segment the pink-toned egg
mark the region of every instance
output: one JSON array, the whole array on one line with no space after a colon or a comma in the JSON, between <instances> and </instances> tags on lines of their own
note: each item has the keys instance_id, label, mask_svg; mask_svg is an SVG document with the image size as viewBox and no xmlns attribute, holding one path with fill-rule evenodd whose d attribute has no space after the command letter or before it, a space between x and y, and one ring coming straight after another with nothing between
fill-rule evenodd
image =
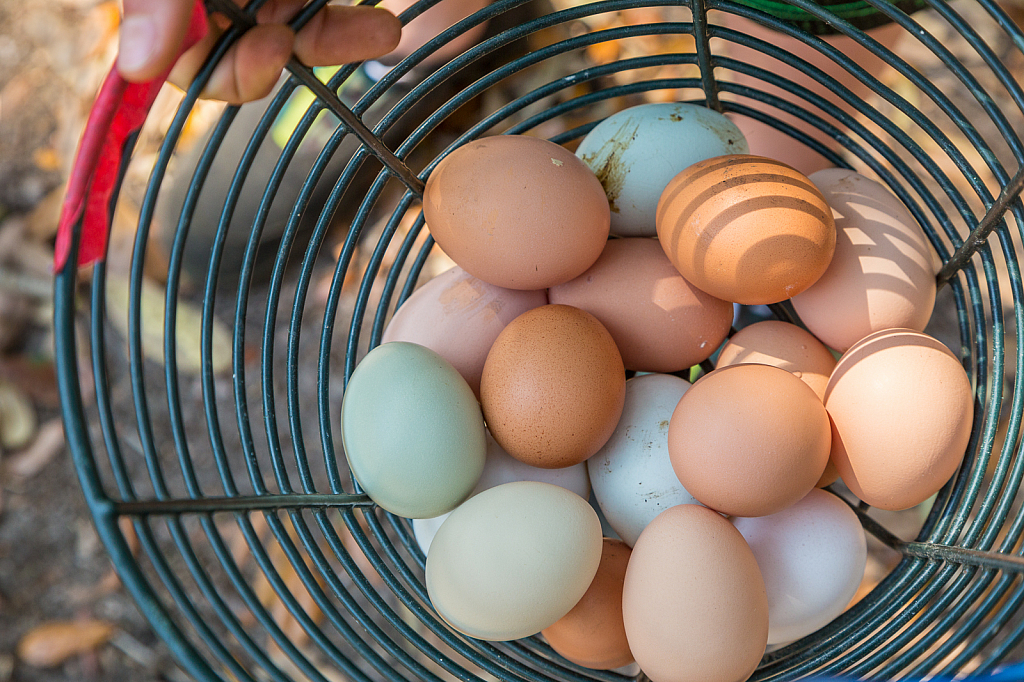
<instances>
[{"instance_id":1,"label":"pink-toned egg","mask_svg":"<svg viewBox=\"0 0 1024 682\"><path fill-rule=\"evenodd\" d=\"M894 328L906 328L922 331L928 323L934 306L936 293L934 255L923 231L909 211L888 188L851 170L835 168L814 173L810 178L826 197L835 219L837 232L835 253L828 268L816 283L792 298L793 306L808 329L830 347L843 352L873 332Z\"/></svg>"},{"instance_id":2,"label":"pink-toned egg","mask_svg":"<svg viewBox=\"0 0 1024 682\"><path fill-rule=\"evenodd\" d=\"M643 672L654 682L741 682L752 674L765 652L769 626L767 593L755 556L741 534L721 515L700 505L678 505L665 510L644 529L634 547L625 575L622 601L623 617L629 647Z\"/></svg>"},{"instance_id":3,"label":"pink-toned egg","mask_svg":"<svg viewBox=\"0 0 1024 682\"><path fill-rule=\"evenodd\" d=\"M919 504L938 491L960 467L972 430L974 402L971 382L959 360L941 342L921 332L900 329L877 332L857 343L839 360L826 390L825 404L832 421L832 457L845 484L864 502L886 510L902 510Z\"/></svg>"},{"instance_id":4,"label":"pink-toned egg","mask_svg":"<svg viewBox=\"0 0 1024 682\"><path fill-rule=\"evenodd\" d=\"M579 277L549 290L549 302L575 306L593 314L611 333L620 351L626 369L650 372L675 372L695 365L707 358L718 348L730 329L733 313L732 305L703 292L686 281L673 266L656 240L644 238L610 239L596 263Z\"/></svg>"},{"instance_id":5,"label":"pink-toned egg","mask_svg":"<svg viewBox=\"0 0 1024 682\"><path fill-rule=\"evenodd\" d=\"M450 362L479 397L481 375L488 351L499 334L511 320L528 310L547 304L545 291L518 291L495 286L472 276L456 266L435 277L419 288L400 306L384 331L382 342L407 341L428 347Z\"/></svg>"}]
</instances>

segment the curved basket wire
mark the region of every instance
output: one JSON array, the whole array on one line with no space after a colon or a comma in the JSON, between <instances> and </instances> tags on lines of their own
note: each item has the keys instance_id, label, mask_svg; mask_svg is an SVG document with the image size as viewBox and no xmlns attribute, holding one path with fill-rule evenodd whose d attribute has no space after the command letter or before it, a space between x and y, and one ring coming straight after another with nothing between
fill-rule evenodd
<instances>
[{"instance_id":1,"label":"curved basket wire","mask_svg":"<svg viewBox=\"0 0 1024 682\"><path fill-rule=\"evenodd\" d=\"M912 210L943 264L939 276L961 356L977 393L974 431L960 473L939 493L913 542L899 539L861 505L857 510L868 532L903 556L898 564L867 596L822 630L765 656L753 679L783 680L815 675L913 679L932 674L985 673L1020 657L1024 638L1021 485L1024 459L1020 457L1024 296L1019 268L1024 150L1020 137L1024 92L1011 73L1024 53L1024 34L993 0L971 0L972 19L942 0L927 0L929 25L946 27L940 36L885 0L860 2L899 26L915 47L941 64L959 96L841 17L808 0L788 0L789 7L878 54L900 75L897 88L803 26L762 12L756 2L607 0L526 12L527 0L498 0L434 38L379 79L349 108L340 97L359 65L346 65L324 82L296 60L234 158L223 148L241 109L229 106L213 128L188 176L169 245L162 324L163 364L154 362L143 331L146 254L184 125L213 66L249 24L258 0L244 13L222 2L210 3L235 19L182 101L153 166L141 208L129 280L127 351L108 325L108 267L100 262L88 278L69 265L58 273L55 290L57 358L68 443L101 537L139 607L188 673L200 680L626 680L625 674L586 670L559 657L538 637L496 644L468 639L452 631L432 612L423 583L424 560L406 520L384 513L362 495L347 472L338 431L341 394L359 357L378 342L389 317L423 279L433 248L417 206L424 180L444 153L480 135L527 132L571 146L614 109L649 99L686 100L763 122L844 167L853 165L883 182ZM728 16L746 19L810 46L855 79L867 96L773 42L719 22ZM199 375L179 371L178 307L189 287L201 310ZM498 29L434 71L415 67L459 34L485 22ZM200 222L215 225L204 273L190 279L183 265L191 231ZM267 146L282 113L303 87L315 95L280 149ZM649 36L693 37L688 49L647 55L624 49ZM239 201L262 148L276 154L260 175L256 207ZM214 179L226 187L217 217L196 210ZM585 20L632 10L645 12L641 23L591 25ZM264 238L275 201L286 209L276 244ZM749 48L790 68L728 56L734 46ZM621 45L617 60L588 62L588 49ZM970 45L970 63L963 63L947 48L949 34ZM791 79L794 72L806 73L834 94L830 98ZM215 373L214 357L230 349L230 374ZM292 23L299 27L326 2L310 2ZM288 171L304 178L294 195L282 190ZM406 23L435 3L423 0L401 15ZM1011 47L1000 55L990 45L995 34ZM242 229L241 253L224 246ZM79 376L92 371L95 389L86 390ZM307 139L316 139L315 154L302 152Z\"/></svg>"}]
</instances>

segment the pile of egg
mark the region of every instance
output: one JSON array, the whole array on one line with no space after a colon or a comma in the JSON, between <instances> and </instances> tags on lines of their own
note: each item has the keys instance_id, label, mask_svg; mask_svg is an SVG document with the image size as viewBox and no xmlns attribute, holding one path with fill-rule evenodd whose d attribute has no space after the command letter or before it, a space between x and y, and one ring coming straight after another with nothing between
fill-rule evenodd
<instances>
[{"instance_id":1,"label":"pile of egg","mask_svg":"<svg viewBox=\"0 0 1024 682\"><path fill-rule=\"evenodd\" d=\"M434 609L451 627L471 637L504 641L541 633L556 652L580 666L608 670L636 663L655 682L744 681L770 646L795 641L828 623L848 606L862 579L866 556L865 534L852 508L824 487L841 477L851 492L869 505L896 511L917 505L935 493L959 468L973 422L973 392L963 365L942 343L922 333L934 307L936 261L918 224L888 188L848 169L831 169L806 176L779 162L750 155L739 129L717 112L686 104L653 104L630 108L599 123L575 152L530 136L492 136L460 146L438 164L427 182L423 210L432 237L457 266L421 286L395 313L382 340L356 367L345 393L341 435L353 475L379 507L410 519L426 558L425 583ZM790 300L805 327L766 320L731 334L734 304L759 305ZM689 368L715 357L716 368L689 384Z\"/></svg>"}]
</instances>

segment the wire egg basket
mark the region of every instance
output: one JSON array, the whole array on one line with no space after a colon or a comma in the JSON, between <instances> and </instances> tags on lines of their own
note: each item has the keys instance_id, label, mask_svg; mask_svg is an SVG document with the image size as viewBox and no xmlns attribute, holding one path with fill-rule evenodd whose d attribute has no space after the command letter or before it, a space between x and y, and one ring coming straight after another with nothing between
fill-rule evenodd
<instances>
[{"instance_id":1,"label":"wire egg basket","mask_svg":"<svg viewBox=\"0 0 1024 682\"><path fill-rule=\"evenodd\" d=\"M903 539L863 504L857 510L869 534L901 556L893 569L841 616L812 635L764 655L755 680L785 680L821 675L899 679L990 673L1020 659L1024 637L1020 438L1021 434L1024 297L1021 274L1024 91L1013 73L1024 73L1024 34L995 0L815 3L808 0L601 0L594 2L497 0L440 33L391 68L352 64L326 74L291 60L286 77L265 103L225 108L187 164L179 157L182 134L214 66L251 22L260 0L245 9L214 0L207 5L233 20L176 111L148 173L127 280L123 335L112 323L110 262L79 271L73 256L56 275L55 298L56 352L68 444L101 537L142 613L188 674L199 680L597 680L619 682L643 673L587 670L556 655L539 636L511 642L482 642L455 633L432 611L423 582L424 559L407 520L378 510L353 483L340 446L339 415L345 384L361 355L378 343L391 314L432 272L437 254L418 207L424 181L440 158L468 140L491 134L536 134L570 147L613 111L647 101L689 101L750 121L837 166L854 167L888 185L919 221L941 262L938 308L976 391L974 431L960 472L936 495L912 540ZM163 224L166 286L154 299L147 287L158 223ZM464 33L487 28L474 43L435 65L430 57ZM309 2L291 23L298 28L327 2ZM400 15L407 24L437 2L422 0ZM772 314L792 320L792 310L783 303Z\"/></svg>"}]
</instances>

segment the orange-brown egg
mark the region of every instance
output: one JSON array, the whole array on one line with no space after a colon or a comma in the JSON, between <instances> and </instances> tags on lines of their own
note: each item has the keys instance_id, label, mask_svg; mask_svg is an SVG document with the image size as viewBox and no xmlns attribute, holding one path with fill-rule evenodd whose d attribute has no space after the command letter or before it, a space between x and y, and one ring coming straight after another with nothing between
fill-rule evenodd
<instances>
[{"instance_id":1,"label":"orange-brown egg","mask_svg":"<svg viewBox=\"0 0 1024 682\"><path fill-rule=\"evenodd\" d=\"M656 240L644 238L610 239L596 263L580 276L564 284L549 289L549 302L571 305L588 311L603 323L615 339L627 370L670 373L690 367L709 357L720 345L728 333L733 315L731 303L713 297L688 283L672 265Z\"/></svg>"},{"instance_id":2,"label":"orange-brown egg","mask_svg":"<svg viewBox=\"0 0 1024 682\"><path fill-rule=\"evenodd\" d=\"M622 594L624 578L631 552L630 547L620 540L605 537L603 543L601 562L596 575L586 593L569 613L554 624L541 632L555 651L572 662L591 669L612 669L624 666L633 662L623 623L622 610Z\"/></svg>"},{"instance_id":3,"label":"orange-brown egg","mask_svg":"<svg viewBox=\"0 0 1024 682\"><path fill-rule=\"evenodd\" d=\"M486 422L493 437L510 455L530 465L545 468L561 468L580 463L598 451L613 433L622 411L625 398L625 371L620 354L610 334L594 316L582 310L567 305L546 305L531 310L512 320L495 340L485 362L481 380L481 401Z\"/></svg>"},{"instance_id":4,"label":"orange-brown egg","mask_svg":"<svg viewBox=\"0 0 1024 682\"><path fill-rule=\"evenodd\" d=\"M739 516L761 516L778 512L800 500L816 485L828 461L831 435L828 416L820 400L804 382L785 370L767 365L743 364L717 369L697 381L680 400L669 422L668 447L674 471L685 489L704 505L728 515Z\"/></svg>"},{"instance_id":5,"label":"orange-brown egg","mask_svg":"<svg viewBox=\"0 0 1024 682\"><path fill-rule=\"evenodd\" d=\"M576 278L598 259L610 232L610 209L603 187L591 170L575 154L548 140L518 135L497 135L473 141L453 151L436 166L427 181L423 199L424 218L432 236L447 255L470 274L492 284L510 289L539 290Z\"/></svg>"},{"instance_id":6,"label":"orange-brown egg","mask_svg":"<svg viewBox=\"0 0 1024 682\"><path fill-rule=\"evenodd\" d=\"M802 174L781 162L749 155L727 155L699 162L676 175L664 190L657 209L657 234L666 253L679 272L695 286L721 299L744 304L771 304L787 299L811 286L826 271L835 249L836 231L832 213L820 191Z\"/></svg>"},{"instance_id":7,"label":"orange-brown egg","mask_svg":"<svg viewBox=\"0 0 1024 682\"><path fill-rule=\"evenodd\" d=\"M765 652L769 626L768 599L764 581L751 547L727 519L700 505L677 505L662 512L643 530L632 551L623 586L623 619L630 648L641 669L654 682L742 682L752 674Z\"/></svg>"},{"instance_id":8,"label":"orange-brown egg","mask_svg":"<svg viewBox=\"0 0 1024 682\"><path fill-rule=\"evenodd\" d=\"M833 436L832 457L844 482L857 497L873 506L888 510L903 510L920 503L939 490L957 470L963 458L973 425L973 393L970 381L959 360L939 341L918 331L897 329L880 331L858 342L840 358L826 390L825 404L832 420Z\"/></svg>"},{"instance_id":9,"label":"orange-brown egg","mask_svg":"<svg viewBox=\"0 0 1024 682\"><path fill-rule=\"evenodd\" d=\"M831 373L837 362L829 349L810 333L795 325L775 320L768 320L747 326L732 336L719 353L717 367L746 363L755 363L771 365L785 369L804 381L822 399ZM825 487L835 482L839 477L836 467L830 460L816 487Z\"/></svg>"}]
</instances>

